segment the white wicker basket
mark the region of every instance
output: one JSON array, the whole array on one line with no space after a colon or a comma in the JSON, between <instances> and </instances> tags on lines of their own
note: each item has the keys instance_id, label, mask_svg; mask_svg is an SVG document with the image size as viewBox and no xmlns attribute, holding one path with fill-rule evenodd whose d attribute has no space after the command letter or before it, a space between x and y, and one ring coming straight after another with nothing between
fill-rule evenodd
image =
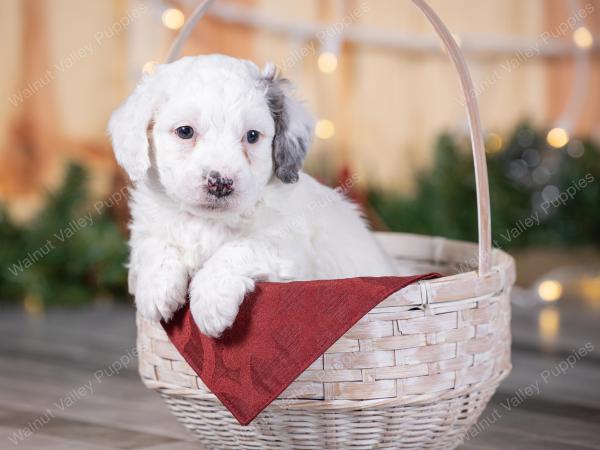
<instances>
[{"instance_id":1,"label":"white wicker basket","mask_svg":"<svg viewBox=\"0 0 600 450\"><path fill-rule=\"evenodd\" d=\"M138 318L139 372L146 386L159 391L177 418L209 449L450 449L456 447L479 416L499 383L510 372L510 292L515 280L514 260L504 252L491 249L489 199L482 133L472 84L460 51L445 26L423 0L412 0L430 21L444 42L460 76L469 114L478 192L479 245L423 236L389 233L377 234L383 246L396 260L403 275L436 271L448 276L412 285L390 296L364 317L292 383L289 388L248 426L240 426L188 365L168 339L160 324ZM182 42L209 4L210 0L199 6L175 43L170 59L176 55Z\"/></svg>"}]
</instances>

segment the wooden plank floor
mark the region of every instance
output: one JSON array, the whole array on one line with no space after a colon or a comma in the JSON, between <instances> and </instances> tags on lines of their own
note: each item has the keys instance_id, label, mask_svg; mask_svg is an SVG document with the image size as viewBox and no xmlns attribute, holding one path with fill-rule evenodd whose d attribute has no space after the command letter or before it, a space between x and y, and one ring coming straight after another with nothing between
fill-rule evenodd
<instances>
[{"instance_id":1,"label":"wooden plank floor","mask_svg":"<svg viewBox=\"0 0 600 450\"><path fill-rule=\"evenodd\" d=\"M132 351L135 336L133 308L105 303L82 309L47 311L42 317L26 315L19 307L0 306L0 444L0 449L163 449L182 450L202 448L170 414L160 398L143 387L136 374L136 363L132 358L116 370L110 370L111 364ZM513 372L504 382L461 449L600 449L600 340L600 305L587 304L579 299L567 299L548 307L531 302L528 295L517 292L513 313ZM594 350L565 369L565 363L574 352L586 345Z\"/></svg>"}]
</instances>

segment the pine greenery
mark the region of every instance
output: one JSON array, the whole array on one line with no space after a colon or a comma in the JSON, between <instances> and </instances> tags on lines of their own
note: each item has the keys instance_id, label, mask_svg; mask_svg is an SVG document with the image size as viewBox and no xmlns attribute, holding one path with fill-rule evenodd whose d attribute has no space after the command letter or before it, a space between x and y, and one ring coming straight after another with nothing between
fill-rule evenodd
<instances>
[{"instance_id":1,"label":"pine greenery","mask_svg":"<svg viewBox=\"0 0 600 450\"><path fill-rule=\"evenodd\" d=\"M32 297L45 305L56 304L80 304L101 296L125 298L126 290L126 272L125 265L127 253L124 237L110 213L110 208L105 208L99 215L92 207L88 197L86 171L79 165L70 165L62 186L56 193L49 194L44 208L34 220L23 226L13 223L4 208L0 209L0 301L21 301L27 297Z\"/></svg>"},{"instance_id":2,"label":"pine greenery","mask_svg":"<svg viewBox=\"0 0 600 450\"><path fill-rule=\"evenodd\" d=\"M562 149L548 148L543 135L526 125L521 125L502 150L488 156L492 218L493 241L497 247L508 248L535 246L568 246L590 244L600 246L600 149L590 141L583 142L575 141ZM374 189L369 190L369 202L390 230L432 235L471 241L477 241L476 191L469 142L463 142L444 134L438 141L434 165L431 169L418 175L415 192L412 196ZM567 196L564 202L554 196L562 193ZM555 197L555 203L546 203Z\"/></svg>"},{"instance_id":3,"label":"pine greenery","mask_svg":"<svg viewBox=\"0 0 600 450\"><path fill-rule=\"evenodd\" d=\"M44 304L81 304L99 297L126 298L126 268L127 250L125 239L108 207L98 213L92 208L88 193L86 171L79 165L70 165L61 189L48 196L45 207L34 220L24 225L14 223L0 204L0 301L21 301L29 296ZM526 125L519 127L501 151L488 156L492 212L493 239L496 246L506 248L548 246L600 245L600 149L592 142L574 142L564 149L548 148L543 135ZM473 241L477 240L477 226L474 177L469 143L444 134L438 141L434 163L431 169L418 175L414 195L402 195L396 192L368 189L368 202L388 227L393 230ZM541 206L544 202L566 192L572 192L565 201L544 210ZM576 186L583 180L586 187Z\"/></svg>"}]
</instances>

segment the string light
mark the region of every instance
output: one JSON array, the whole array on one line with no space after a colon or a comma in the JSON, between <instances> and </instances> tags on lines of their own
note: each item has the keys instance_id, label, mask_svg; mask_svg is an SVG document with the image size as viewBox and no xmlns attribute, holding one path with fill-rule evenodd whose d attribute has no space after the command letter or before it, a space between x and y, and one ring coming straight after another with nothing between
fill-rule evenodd
<instances>
[{"instance_id":1,"label":"string light","mask_svg":"<svg viewBox=\"0 0 600 450\"><path fill-rule=\"evenodd\" d=\"M498 153L502 149L503 145L503 141L500 135L491 132L486 135L486 152L490 154Z\"/></svg>"},{"instance_id":2,"label":"string light","mask_svg":"<svg viewBox=\"0 0 600 450\"><path fill-rule=\"evenodd\" d=\"M217 2L211 9L211 15L227 22L270 31L279 34L284 33L301 41L307 41L318 36L323 29L321 24L298 20L294 21L294 27L290 27L287 20L258 12L250 6L241 5L230 2ZM388 32L365 25L358 27L347 27L340 39L353 44L368 45L372 46L430 53L437 53L441 50L434 37L416 33L402 33ZM464 53L485 56L491 53L510 56L515 54L526 53L536 46L536 37L515 40L512 36L494 35L484 38L478 35L466 35L460 36L452 34L459 46L464 47ZM539 47L536 57L554 57L564 55L573 55L574 49L570 46L565 46L557 40Z\"/></svg>"},{"instance_id":3,"label":"string light","mask_svg":"<svg viewBox=\"0 0 600 450\"><path fill-rule=\"evenodd\" d=\"M328 37L323 41L320 54L317 61L317 64L320 71L327 74L334 72L338 65L338 61L342 45L341 37L337 35L332 37Z\"/></svg>"},{"instance_id":4,"label":"string light","mask_svg":"<svg viewBox=\"0 0 600 450\"><path fill-rule=\"evenodd\" d=\"M580 158L585 153L585 149L584 144L580 141L575 140L570 142L568 147L567 148L567 153L573 158Z\"/></svg>"},{"instance_id":5,"label":"string light","mask_svg":"<svg viewBox=\"0 0 600 450\"><path fill-rule=\"evenodd\" d=\"M565 146L569 141L569 137L568 133L564 128L557 127L550 130L547 135L547 141L549 145L555 148L561 148Z\"/></svg>"},{"instance_id":6,"label":"string light","mask_svg":"<svg viewBox=\"0 0 600 450\"><path fill-rule=\"evenodd\" d=\"M142 68L142 72L145 74L153 74L155 69L156 63L156 62L151 60L145 63Z\"/></svg>"},{"instance_id":7,"label":"string light","mask_svg":"<svg viewBox=\"0 0 600 450\"><path fill-rule=\"evenodd\" d=\"M26 313L30 315L38 315L42 314L43 310L43 304L41 300L38 296L32 295L30 294L25 297L23 303L24 308Z\"/></svg>"},{"instance_id":8,"label":"string light","mask_svg":"<svg viewBox=\"0 0 600 450\"><path fill-rule=\"evenodd\" d=\"M573 39L576 45L580 48L587 49L592 47L594 43L594 39L592 33L584 26L583 26L576 29L573 35Z\"/></svg>"},{"instance_id":9,"label":"string light","mask_svg":"<svg viewBox=\"0 0 600 450\"><path fill-rule=\"evenodd\" d=\"M164 11L162 15L162 22L164 26L172 30L176 30L182 27L185 21L185 16L181 10L173 8L171 8Z\"/></svg>"},{"instance_id":10,"label":"string light","mask_svg":"<svg viewBox=\"0 0 600 450\"><path fill-rule=\"evenodd\" d=\"M336 54L332 52L327 51L320 54L318 58L318 67L321 72L326 73L331 73L335 71L337 67L338 63L338 59Z\"/></svg>"},{"instance_id":11,"label":"string light","mask_svg":"<svg viewBox=\"0 0 600 450\"><path fill-rule=\"evenodd\" d=\"M547 302L553 302L558 300L562 295L563 289L562 285L559 281L553 280L545 280L539 284L538 289L538 294L541 299Z\"/></svg>"},{"instance_id":12,"label":"string light","mask_svg":"<svg viewBox=\"0 0 600 450\"><path fill-rule=\"evenodd\" d=\"M317 122L315 129L315 133L318 138L325 140L332 138L335 134L335 127L332 121L326 119L322 119Z\"/></svg>"},{"instance_id":13,"label":"string light","mask_svg":"<svg viewBox=\"0 0 600 450\"><path fill-rule=\"evenodd\" d=\"M568 131L572 130L579 119L585 105L588 97L586 88L589 84L591 63L590 59L591 51L581 51L590 47L593 43L593 38L589 30L583 25L573 30L571 37L575 44L571 51L574 55L574 72L571 78L571 83L570 94L561 115L556 123L561 124L562 128L556 128L548 133L548 142L552 147L559 148L564 147L569 141ZM567 2L570 15L574 16L578 14L577 5L578 2L572 0ZM553 135L549 134L554 131Z\"/></svg>"},{"instance_id":14,"label":"string light","mask_svg":"<svg viewBox=\"0 0 600 450\"><path fill-rule=\"evenodd\" d=\"M586 303L595 309L600 309L600 276L584 278L580 281L580 288L581 294Z\"/></svg>"},{"instance_id":15,"label":"string light","mask_svg":"<svg viewBox=\"0 0 600 450\"><path fill-rule=\"evenodd\" d=\"M555 341L560 331L560 314L557 309L550 307L546 307L541 310L538 317L538 326L540 337L547 343L551 343Z\"/></svg>"}]
</instances>

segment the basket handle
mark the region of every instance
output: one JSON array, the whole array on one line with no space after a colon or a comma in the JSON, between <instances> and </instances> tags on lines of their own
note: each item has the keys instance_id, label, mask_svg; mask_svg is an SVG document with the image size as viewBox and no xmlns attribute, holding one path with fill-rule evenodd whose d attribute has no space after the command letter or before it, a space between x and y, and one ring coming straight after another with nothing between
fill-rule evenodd
<instances>
[{"instance_id":1,"label":"basket handle","mask_svg":"<svg viewBox=\"0 0 600 450\"><path fill-rule=\"evenodd\" d=\"M431 24L442 41L458 73L467 111L474 164L476 183L478 219L478 236L479 242L478 255L480 276L487 274L491 271L491 230L489 190L484 141L479 111L474 86L462 52L446 26L425 0L412 0ZM166 58L166 63L172 62L177 58L184 43L195 26L215 0L205 0L198 5L189 18L171 47Z\"/></svg>"},{"instance_id":2,"label":"basket handle","mask_svg":"<svg viewBox=\"0 0 600 450\"><path fill-rule=\"evenodd\" d=\"M479 276L485 275L491 271L491 221L489 187L483 134L476 94L470 74L463 55L458 45L446 26L432 8L423 0L412 0L429 21L443 42L448 53L459 76L468 116L469 125L476 183L478 219L478 231L479 247L478 251L479 265Z\"/></svg>"}]
</instances>

